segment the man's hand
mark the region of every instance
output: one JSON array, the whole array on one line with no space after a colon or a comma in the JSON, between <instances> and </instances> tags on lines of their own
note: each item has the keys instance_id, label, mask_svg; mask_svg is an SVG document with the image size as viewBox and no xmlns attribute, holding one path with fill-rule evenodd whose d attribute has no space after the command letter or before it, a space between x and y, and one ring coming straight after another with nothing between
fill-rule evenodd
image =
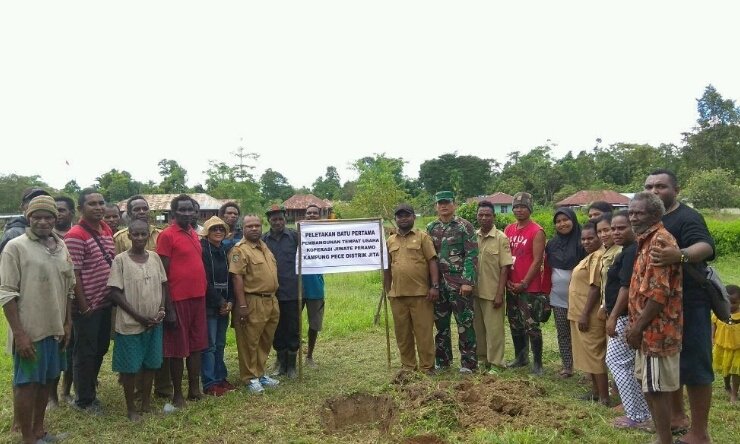
<instances>
[{"instance_id":1,"label":"man's hand","mask_svg":"<svg viewBox=\"0 0 740 444\"><path fill-rule=\"evenodd\" d=\"M82 301L78 301L78 311L80 315L84 317L88 317L92 314L92 310L91 310L89 305L88 305L87 301L83 300Z\"/></svg>"},{"instance_id":2,"label":"man's hand","mask_svg":"<svg viewBox=\"0 0 740 444\"><path fill-rule=\"evenodd\" d=\"M682 253L679 248L672 246L667 246L658 244L652 247L650 254L653 265L658 266L667 266L680 262Z\"/></svg>"},{"instance_id":3,"label":"man's hand","mask_svg":"<svg viewBox=\"0 0 740 444\"><path fill-rule=\"evenodd\" d=\"M64 335L60 342L61 342L62 346L62 350L66 350L68 347L71 339L72 333L72 324L70 323L65 322L64 326L63 327L64 331Z\"/></svg>"},{"instance_id":4,"label":"man's hand","mask_svg":"<svg viewBox=\"0 0 740 444\"><path fill-rule=\"evenodd\" d=\"M642 332L635 329L628 329L626 333L626 339L628 344L632 349L639 350L641 346L642 340L642 336L643 336Z\"/></svg>"},{"instance_id":5,"label":"man's hand","mask_svg":"<svg viewBox=\"0 0 740 444\"><path fill-rule=\"evenodd\" d=\"M34 345L29 336L24 332L19 332L19 334L14 335L15 350L21 358L32 360L36 357Z\"/></svg>"},{"instance_id":6,"label":"man's hand","mask_svg":"<svg viewBox=\"0 0 740 444\"><path fill-rule=\"evenodd\" d=\"M579 331L584 332L588 331L589 327L589 318L587 314L588 313L583 313L580 317L577 325Z\"/></svg>"},{"instance_id":7,"label":"man's hand","mask_svg":"<svg viewBox=\"0 0 740 444\"><path fill-rule=\"evenodd\" d=\"M503 295L499 294L497 294L494 299L493 302L493 306L494 308L498 308L502 306L503 304Z\"/></svg>"},{"instance_id":8,"label":"man's hand","mask_svg":"<svg viewBox=\"0 0 740 444\"><path fill-rule=\"evenodd\" d=\"M616 325L617 319L611 316L607 319L606 324L606 332L609 336L613 338L616 337Z\"/></svg>"},{"instance_id":9,"label":"man's hand","mask_svg":"<svg viewBox=\"0 0 740 444\"><path fill-rule=\"evenodd\" d=\"M248 307L245 305L239 307L238 311L239 319L240 323L245 324L246 324L248 315Z\"/></svg>"},{"instance_id":10,"label":"man's hand","mask_svg":"<svg viewBox=\"0 0 740 444\"><path fill-rule=\"evenodd\" d=\"M513 282L511 281L507 281L506 286L509 291L515 294L519 294L520 292L518 289L519 286Z\"/></svg>"},{"instance_id":11,"label":"man's hand","mask_svg":"<svg viewBox=\"0 0 740 444\"><path fill-rule=\"evenodd\" d=\"M439 289L430 287L426 299L431 302L434 302L438 300L439 296Z\"/></svg>"},{"instance_id":12,"label":"man's hand","mask_svg":"<svg viewBox=\"0 0 740 444\"><path fill-rule=\"evenodd\" d=\"M220 307L219 311L219 315L221 316L225 316L229 314L230 311L231 313L232 308L232 304L231 302L227 302Z\"/></svg>"},{"instance_id":13,"label":"man's hand","mask_svg":"<svg viewBox=\"0 0 740 444\"><path fill-rule=\"evenodd\" d=\"M473 288L471 285L463 284L460 289L460 294L463 296L468 296L472 294Z\"/></svg>"}]
</instances>

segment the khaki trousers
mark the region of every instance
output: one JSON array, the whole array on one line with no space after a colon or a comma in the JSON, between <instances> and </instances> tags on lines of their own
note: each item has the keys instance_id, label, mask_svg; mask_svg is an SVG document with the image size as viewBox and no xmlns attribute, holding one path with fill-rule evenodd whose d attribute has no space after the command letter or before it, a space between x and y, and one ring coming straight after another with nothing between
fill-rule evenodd
<instances>
[{"instance_id":1,"label":"khaki trousers","mask_svg":"<svg viewBox=\"0 0 740 444\"><path fill-rule=\"evenodd\" d=\"M246 322L242 323L237 315L234 320L235 334L237 346L240 375L241 382L247 383L251 380L265 375L265 367L279 319L279 305L275 296L265 297L246 294L245 299L248 312Z\"/></svg>"},{"instance_id":2,"label":"khaki trousers","mask_svg":"<svg viewBox=\"0 0 740 444\"><path fill-rule=\"evenodd\" d=\"M433 303L426 300L426 296L403 296L389 298L393 317L395 334L402 364L404 368L415 370L430 371L434 369L435 348L433 331L434 319ZM417 365L417 351L418 353L418 368Z\"/></svg>"},{"instance_id":3,"label":"khaki trousers","mask_svg":"<svg viewBox=\"0 0 740 444\"><path fill-rule=\"evenodd\" d=\"M483 299L478 297L474 297L474 326L477 342L477 354L479 361L494 365L500 367L505 367L504 356L505 333L504 330L504 317L506 308L504 303L498 308L494 308L492 300Z\"/></svg>"}]
</instances>

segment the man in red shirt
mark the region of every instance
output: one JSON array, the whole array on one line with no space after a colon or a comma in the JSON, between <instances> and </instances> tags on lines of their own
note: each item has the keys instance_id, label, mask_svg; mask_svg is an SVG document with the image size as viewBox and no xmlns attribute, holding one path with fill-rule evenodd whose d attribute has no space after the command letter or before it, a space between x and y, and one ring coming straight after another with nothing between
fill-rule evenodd
<instances>
[{"instance_id":1,"label":"man in red shirt","mask_svg":"<svg viewBox=\"0 0 740 444\"><path fill-rule=\"evenodd\" d=\"M201 351L208 347L206 324L205 296L207 284L202 258L202 248L197 235L191 226L195 210L194 202L189 196L182 194L173 199L171 203L171 213L174 217L175 222L162 231L157 240L157 253L161 258L168 277L172 309L176 312L177 323L165 330L163 341L165 359L169 359L173 390L172 404L179 408L185 405L185 399L182 392L183 358L186 359L189 381L188 399L196 400L202 397L199 385L201 369Z\"/></svg>"},{"instance_id":2,"label":"man in red shirt","mask_svg":"<svg viewBox=\"0 0 740 444\"><path fill-rule=\"evenodd\" d=\"M514 196L512 204L513 212L517 221L505 227L504 234L509 238L513 263L508 276L506 306L515 353L515 360L508 366L521 367L528 365L528 352L527 339L529 338L532 348L534 363L532 372L537 375L542 375L542 355L543 343L540 322L546 321L549 316L549 307L548 294L550 289L545 286L543 270L544 251L546 238L543 228L531 219L533 200L530 193L520 192Z\"/></svg>"},{"instance_id":3,"label":"man in red shirt","mask_svg":"<svg viewBox=\"0 0 740 444\"><path fill-rule=\"evenodd\" d=\"M73 318L75 342L73 361L74 384L76 395L75 407L93 414L101 414L101 408L97 398L96 388L97 380L104 356L108 351L110 339L111 305L107 298L107 283L114 254L114 245L111 230L103 220L105 204L102 194L93 189L86 189L81 191L78 202L78 210L81 215L80 222L68 231L64 239L72 260L76 279L75 292L76 297Z\"/></svg>"}]
</instances>

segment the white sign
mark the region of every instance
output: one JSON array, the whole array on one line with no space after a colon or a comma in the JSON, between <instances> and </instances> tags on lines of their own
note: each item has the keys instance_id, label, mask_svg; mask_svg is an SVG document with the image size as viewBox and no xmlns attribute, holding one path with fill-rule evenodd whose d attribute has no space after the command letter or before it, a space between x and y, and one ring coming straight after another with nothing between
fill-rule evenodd
<instances>
[{"instance_id":1,"label":"white sign","mask_svg":"<svg viewBox=\"0 0 740 444\"><path fill-rule=\"evenodd\" d=\"M387 268L387 257L381 257L385 252L385 242L380 220L358 221L299 221L301 246L298 253L301 257L300 265L302 274L321 274L379 270L383 267ZM295 261L298 268L299 261Z\"/></svg>"}]
</instances>

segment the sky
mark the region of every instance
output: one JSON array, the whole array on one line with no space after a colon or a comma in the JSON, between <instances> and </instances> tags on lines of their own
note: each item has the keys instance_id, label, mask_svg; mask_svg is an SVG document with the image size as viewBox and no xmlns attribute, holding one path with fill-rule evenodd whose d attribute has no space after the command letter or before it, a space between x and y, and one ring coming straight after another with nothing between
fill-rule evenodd
<instances>
[{"instance_id":1,"label":"sky","mask_svg":"<svg viewBox=\"0 0 740 444\"><path fill-rule=\"evenodd\" d=\"M406 159L405 174L417 178L421 162L451 152L505 161L507 153L550 143L556 156L593 147L598 137L606 143L681 143L681 134L696 124L696 100L710 83L726 98L740 100L740 64L737 31L740 3L720 1L558 1L495 2L491 1L282 1L132 1L2 2L0 8L0 174L38 175L58 189L74 178L82 187L93 184L96 177L112 168L129 171L136 180L160 182L157 163L162 159L174 159L187 169L189 186L203 182L209 160L236 163L233 152L240 146L259 155L254 172L257 177L268 167L281 172L294 187L309 186L331 165L338 168L342 181L357 177L350 167L353 160L379 153Z\"/></svg>"}]
</instances>

